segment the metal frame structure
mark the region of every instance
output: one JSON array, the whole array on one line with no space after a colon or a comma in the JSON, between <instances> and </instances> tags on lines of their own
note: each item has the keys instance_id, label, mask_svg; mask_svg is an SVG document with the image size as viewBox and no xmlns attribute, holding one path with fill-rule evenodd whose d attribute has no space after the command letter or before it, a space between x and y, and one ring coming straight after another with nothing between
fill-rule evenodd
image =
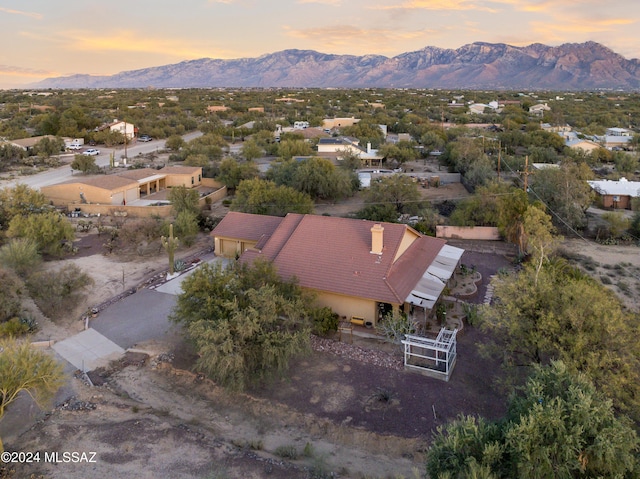
<instances>
[{"instance_id":1,"label":"metal frame structure","mask_svg":"<svg viewBox=\"0 0 640 479\"><path fill-rule=\"evenodd\" d=\"M405 369L417 371L428 376L448 381L456 363L457 351L457 342L456 338L458 330L449 330L443 327L435 339L422 336L412 335L407 335L403 341L405 351L404 354L404 363Z\"/></svg>"}]
</instances>

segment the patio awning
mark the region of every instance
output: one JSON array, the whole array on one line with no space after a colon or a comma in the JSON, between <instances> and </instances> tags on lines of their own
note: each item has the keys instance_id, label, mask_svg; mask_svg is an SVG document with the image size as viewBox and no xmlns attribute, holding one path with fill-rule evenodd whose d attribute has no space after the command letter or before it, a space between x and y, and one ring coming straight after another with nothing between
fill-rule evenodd
<instances>
[{"instance_id":1,"label":"patio awning","mask_svg":"<svg viewBox=\"0 0 640 479\"><path fill-rule=\"evenodd\" d=\"M416 284L405 300L407 303L427 309L432 309L435 304L442 293L448 281L452 276L465 250L448 245L444 245L434 260Z\"/></svg>"}]
</instances>

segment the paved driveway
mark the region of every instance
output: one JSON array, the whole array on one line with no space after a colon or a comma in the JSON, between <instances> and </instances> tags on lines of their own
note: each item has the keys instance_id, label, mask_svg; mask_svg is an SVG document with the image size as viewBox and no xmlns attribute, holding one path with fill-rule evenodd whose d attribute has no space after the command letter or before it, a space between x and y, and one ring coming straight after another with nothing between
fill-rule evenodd
<instances>
[{"instance_id":1,"label":"paved driveway","mask_svg":"<svg viewBox=\"0 0 640 479\"><path fill-rule=\"evenodd\" d=\"M158 340L167 338L167 336L180 334L176 327L167 319L175 304L177 297L173 294L160 292L148 289L142 289L105 309L96 318L91 321L90 326L124 349L132 348L138 343L148 340Z\"/></svg>"}]
</instances>

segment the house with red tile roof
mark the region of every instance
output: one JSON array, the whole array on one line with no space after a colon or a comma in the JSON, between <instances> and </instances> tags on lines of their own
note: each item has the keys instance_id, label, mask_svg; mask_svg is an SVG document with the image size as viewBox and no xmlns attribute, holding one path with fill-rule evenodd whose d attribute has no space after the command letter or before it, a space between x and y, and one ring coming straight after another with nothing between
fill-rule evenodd
<instances>
[{"instance_id":1,"label":"house with red tile roof","mask_svg":"<svg viewBox=\"0 0 640 479\"><path fill-rule=\"evenodd\" d=\"M422 235L408 225L315 215L289 214L283 218L279 217L229 212L212 232L216 254L249 262L261 257L272 262L283 279L296 278L299 285L315 293L318 305L329 307L341 316L352 319L359 324L373 326L385 312L403 310L407 312L413 307L421 308L426 313L433 308L459 263L463 250L447 245L444 240Z\"/></svg>"}]
</instances>

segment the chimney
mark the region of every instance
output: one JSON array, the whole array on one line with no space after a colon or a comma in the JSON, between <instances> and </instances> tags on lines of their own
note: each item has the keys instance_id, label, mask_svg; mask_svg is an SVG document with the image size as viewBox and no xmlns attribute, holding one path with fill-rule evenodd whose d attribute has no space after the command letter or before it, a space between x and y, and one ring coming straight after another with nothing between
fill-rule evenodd
<instances>
[{"instance_id":1,"label":"chimney","mask_svg":"<svg viewBox=\"0 0 640 479\"><path fill-rule=\"evenodd\" d=\"M371 230L371 249L370 253L380 255L383 251L383 235L384 227L380 224L374 224Z\"/></svg>"},{"instance_id":2,"label":"chimney","mask_svg":"<svg viewBox=\"0 0 640 479\"><path fill-rule=\"evenodd\" d=\"M370 154L371 152L371 144L369 141L367 144L367 153Z\"/></svg>"}]
</instances>

